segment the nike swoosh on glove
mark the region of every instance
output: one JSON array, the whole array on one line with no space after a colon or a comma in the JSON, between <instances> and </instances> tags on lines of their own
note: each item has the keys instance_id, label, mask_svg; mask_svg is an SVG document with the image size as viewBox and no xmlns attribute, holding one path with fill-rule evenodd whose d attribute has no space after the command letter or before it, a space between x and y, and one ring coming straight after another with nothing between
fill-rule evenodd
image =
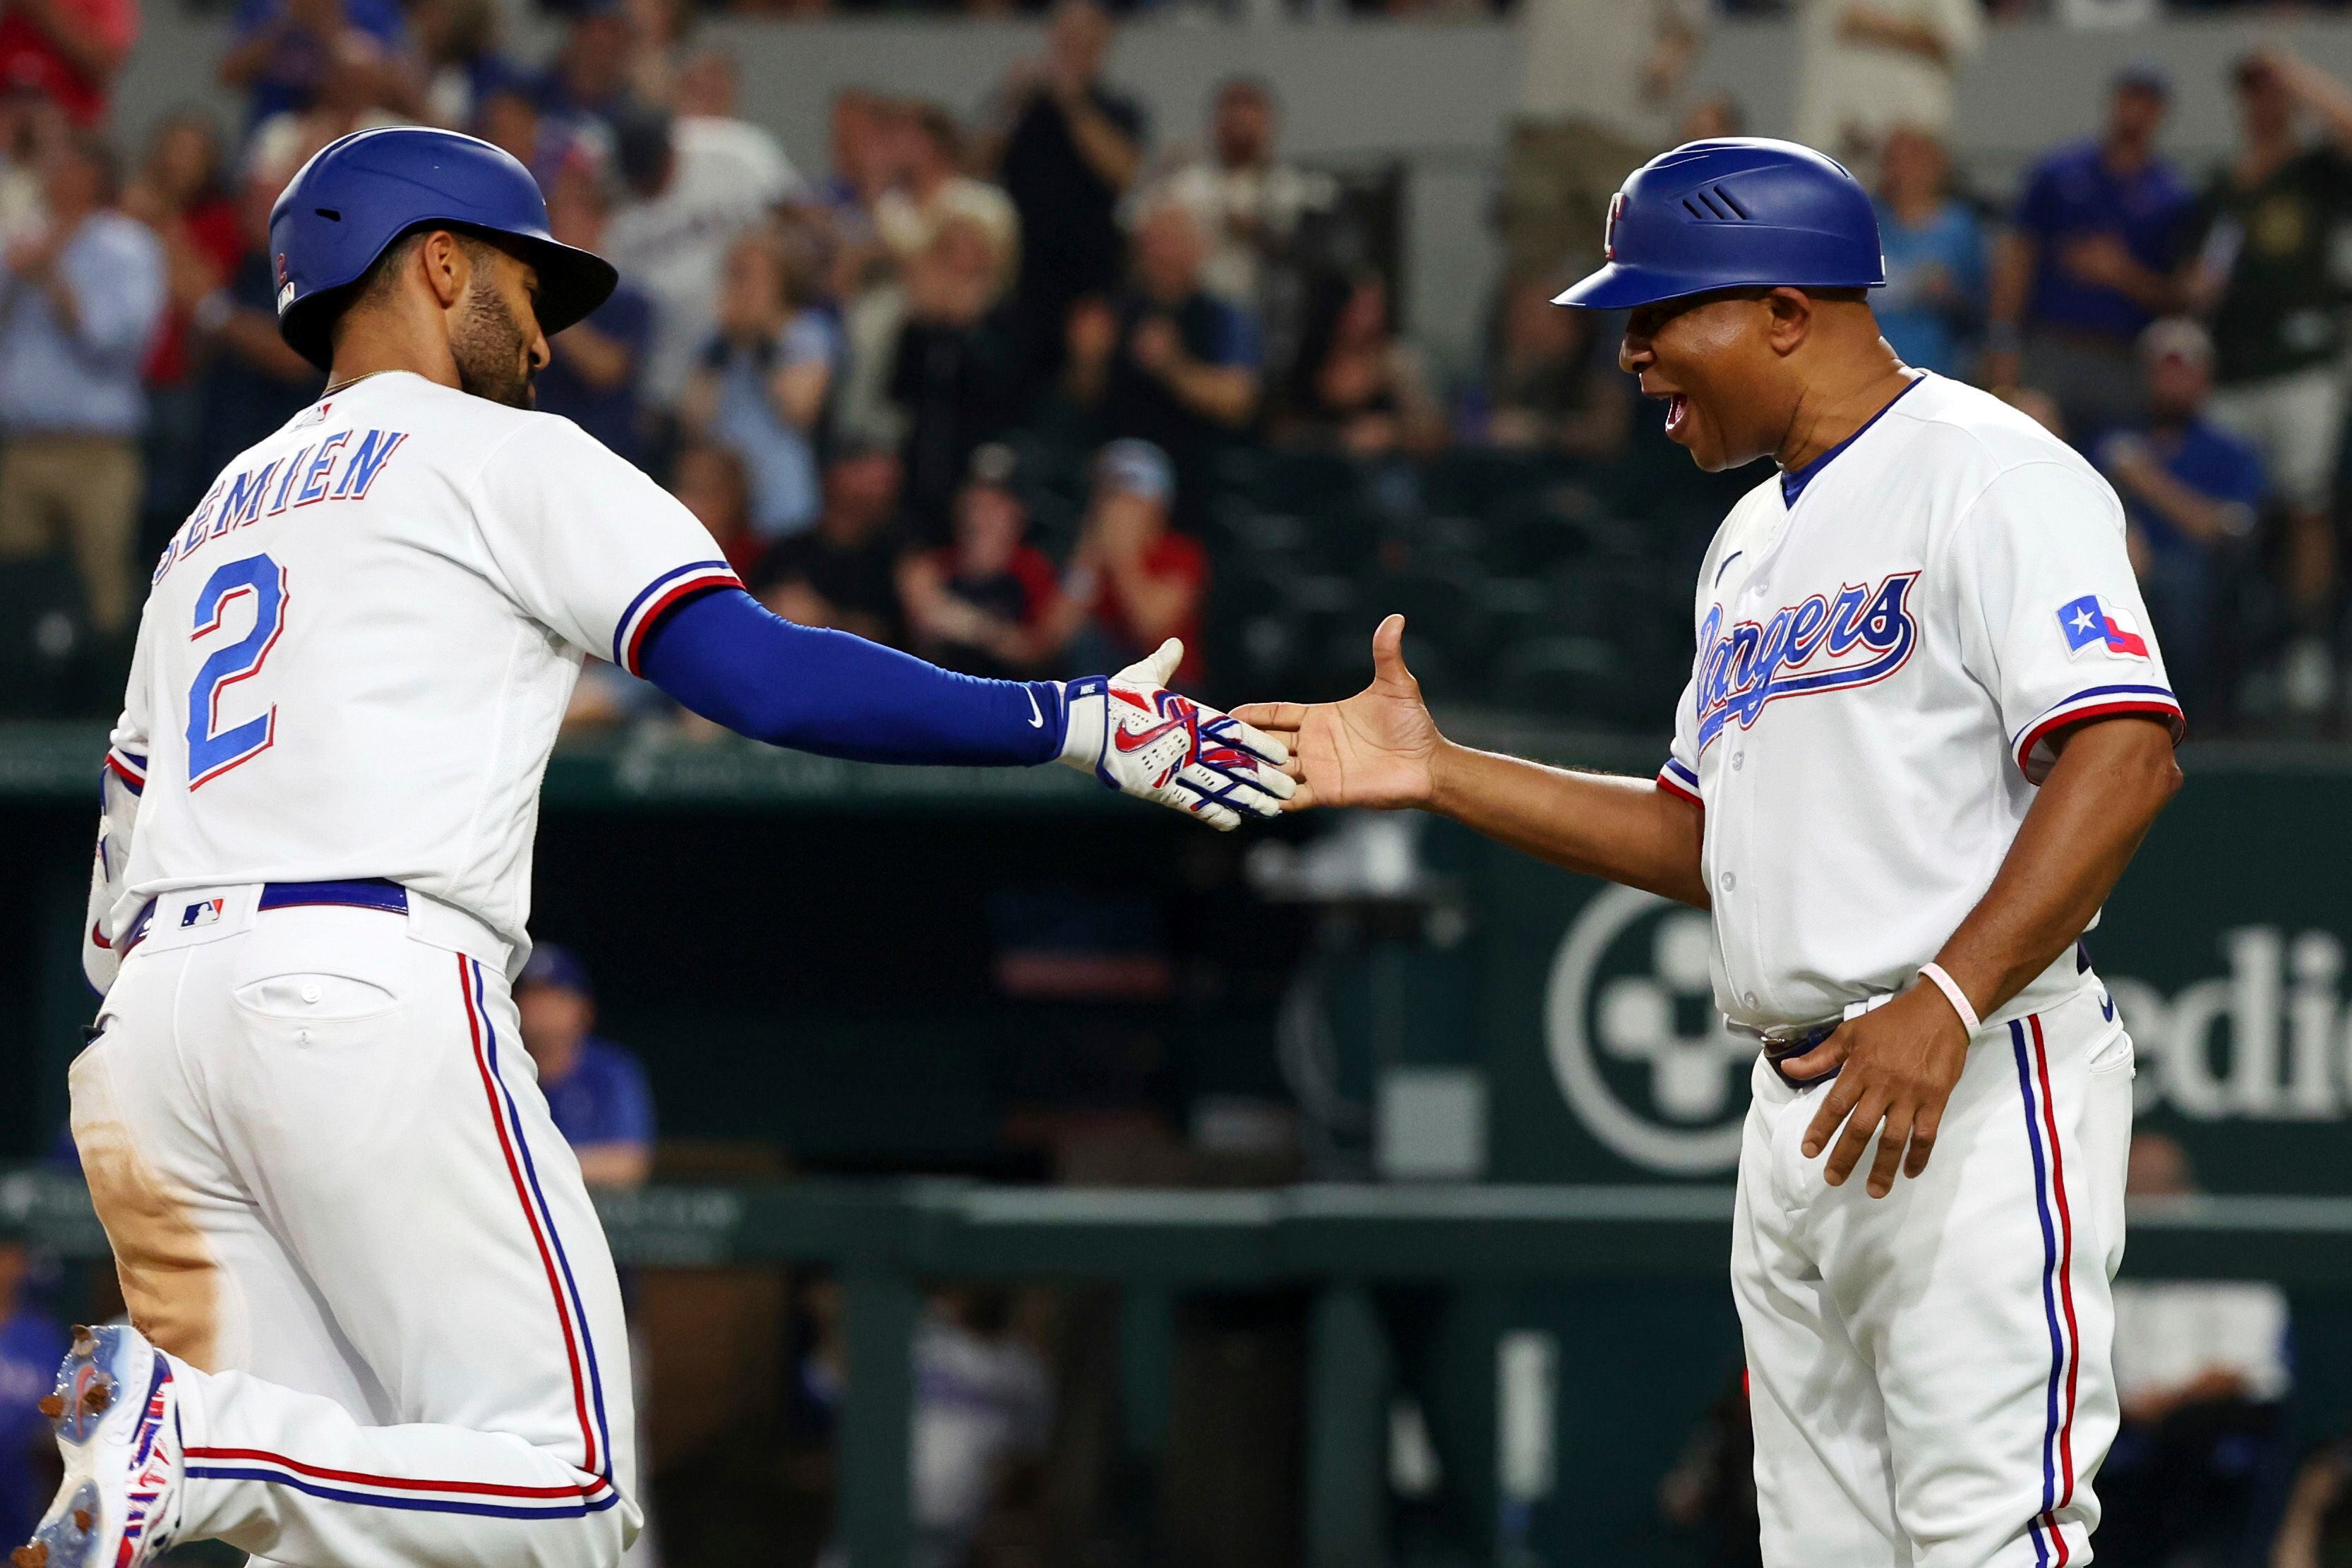
<instances>
[{"instance_id":1,"label":"nike swoosh on glove","mask_svg":"<svg viewBox=\"0 0 2352 1568\"><path fill-rule=\"evenodd\" d=\"M1224 831L1238 826L1244 815L1275 818L1296 785L1280 768L1290 754L1283 744L1245 723L1164 687L1183 656L1182 643L1171 637L1150 656L1108 677L1089 677L1066 685L1067 727L1061 761L1091 772L1108 788L1185 811Z\"/></svg>"}]
</instances>

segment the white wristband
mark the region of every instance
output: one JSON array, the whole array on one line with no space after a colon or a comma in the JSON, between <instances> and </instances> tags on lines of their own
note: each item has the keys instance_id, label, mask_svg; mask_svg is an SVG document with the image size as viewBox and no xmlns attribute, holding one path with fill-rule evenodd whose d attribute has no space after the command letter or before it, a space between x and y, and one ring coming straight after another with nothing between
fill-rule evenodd
<instances>
[{"instance_id":1,"label":"white wristband","mask_svg":"<svg viewBox=\"0 0 2352 1568\"><path fill-rule=\"evenodd\" d=\"M1967 997L1956 981L1937 963L1929 962L1922 967L1918 972L1921 977L1933 983L1945 996L1971 1036L1981 1029L1981 1022Z\"/></svg>"}]
</instances>

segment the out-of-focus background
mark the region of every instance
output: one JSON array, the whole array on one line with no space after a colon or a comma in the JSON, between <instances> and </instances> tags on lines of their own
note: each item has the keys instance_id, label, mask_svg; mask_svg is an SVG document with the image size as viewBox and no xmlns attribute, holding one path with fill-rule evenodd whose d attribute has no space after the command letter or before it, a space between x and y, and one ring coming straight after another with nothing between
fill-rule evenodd
<instances>
[{"instance_id":1,"label":"out-of-focus background","mask_svg":"<svg viewBox=\"0 0 2352 1568\"><path fill-rule=\"evenodd\" d=\"M117 1306L63 1130L65 1071L91 1007L75 965L95 775L149 561L231 457L312 399L320 380L274 337L266 214L304 157L351 129L414 120L473 130L533 167L560 236L613 257L622 291L556 343L540 395L671 487L771 607L990 674L1084 674L1181 634L1188 685L1220 702L1352 691L1381 614L1409 614L1408 653L1453 733L1561 762L1650 772L1690 658L1690 570L1727 505L1762 474L1699 476L1613 366L1616 325L1544 303L1596 256L1607 197L1631 166L1682 138L1794 134L1844 157L1878 194L1890 275L1880 318L1906 361L1997 388L2095 458L2127 502L2147 602L2190 716L2189 780L2092 939L2141 1050L2135 1228L2117 1342L2127 1427L2104 1479L2103 1565L2321 1567L2352 1561L2352 1010L2347 1008L2346 295L2352 283L2352 7L2147 0L1176 0L1104 9L885 0L0 0L0 1535L47 1490L30 1406L70 1318ZM1111 799L1076 775L888 771L767 752L701 727L646 685L593 665L549 777L523 1030L629 1270L656 1520L642 1563L953 1568L1754 1563L1738 1336L1722 1272L1746 1058L1710 1010L1704 916L1574 880L1414 817L1307 820L1223 837Z\"/></svg>"}]
</instances>

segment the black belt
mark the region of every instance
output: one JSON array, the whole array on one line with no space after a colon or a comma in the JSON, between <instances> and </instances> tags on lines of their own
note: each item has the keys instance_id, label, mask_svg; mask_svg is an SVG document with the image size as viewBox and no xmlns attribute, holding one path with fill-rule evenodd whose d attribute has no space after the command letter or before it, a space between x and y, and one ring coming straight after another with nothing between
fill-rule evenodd
<instances>
[{"instance_id":1,"label":"black belt","mask_svg":"<svg viewBox=\"0 0 2352 1568\"><path fill-rule=\"evenodd\" d=\"M1816 1088L1837 1076L1843 1063L1819 1077L1801 1080L1790 1076L1784 1064L1823 1042L1843 1024L1836 1023L1824 1024L1791 1040L1767 1043L1763 1051L1766 1061L1785 1083L1801 1092Z\"/></svg>"},{"instance_id":2,"label":"black belt","mask_svg":"<svg viewBox=\"0 0 2352 1568\"><path fill-rule=\"evenodd\" d=\"M257 904L259 911L307 906L341 906L404 914L409 909L407 891L402 884L385 878L355 880L265 883ZM119 946L123 958L149 934L160 900L173 895L165 894L148 900L131 925ZM214 920L219 918L220 900L190 900L182 908L181 924L184 927L208 923L206 910Z\"/></svg>"}]
</instances>

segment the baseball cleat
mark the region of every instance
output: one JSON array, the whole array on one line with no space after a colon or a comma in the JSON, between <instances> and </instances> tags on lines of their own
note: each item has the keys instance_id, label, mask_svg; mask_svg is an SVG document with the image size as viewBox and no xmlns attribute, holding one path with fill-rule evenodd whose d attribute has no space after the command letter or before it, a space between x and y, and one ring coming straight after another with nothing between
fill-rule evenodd
<instances>
[{"instance_id":1,"label":"baseball cleat","mask_svg":"<svg viewBox=\"0 0 2352 1568\"><path fill-rule=\"evenodd\" d=\"M138 1568L168 1548L176 1529L182 1462L175 1388L167 1359L130 1326L78 1327L53 1391L37 1406L54 1427L65 1472L58 1492L30 1541L10 1555L14 1568Z\"/></svg>"}]
</instances>

